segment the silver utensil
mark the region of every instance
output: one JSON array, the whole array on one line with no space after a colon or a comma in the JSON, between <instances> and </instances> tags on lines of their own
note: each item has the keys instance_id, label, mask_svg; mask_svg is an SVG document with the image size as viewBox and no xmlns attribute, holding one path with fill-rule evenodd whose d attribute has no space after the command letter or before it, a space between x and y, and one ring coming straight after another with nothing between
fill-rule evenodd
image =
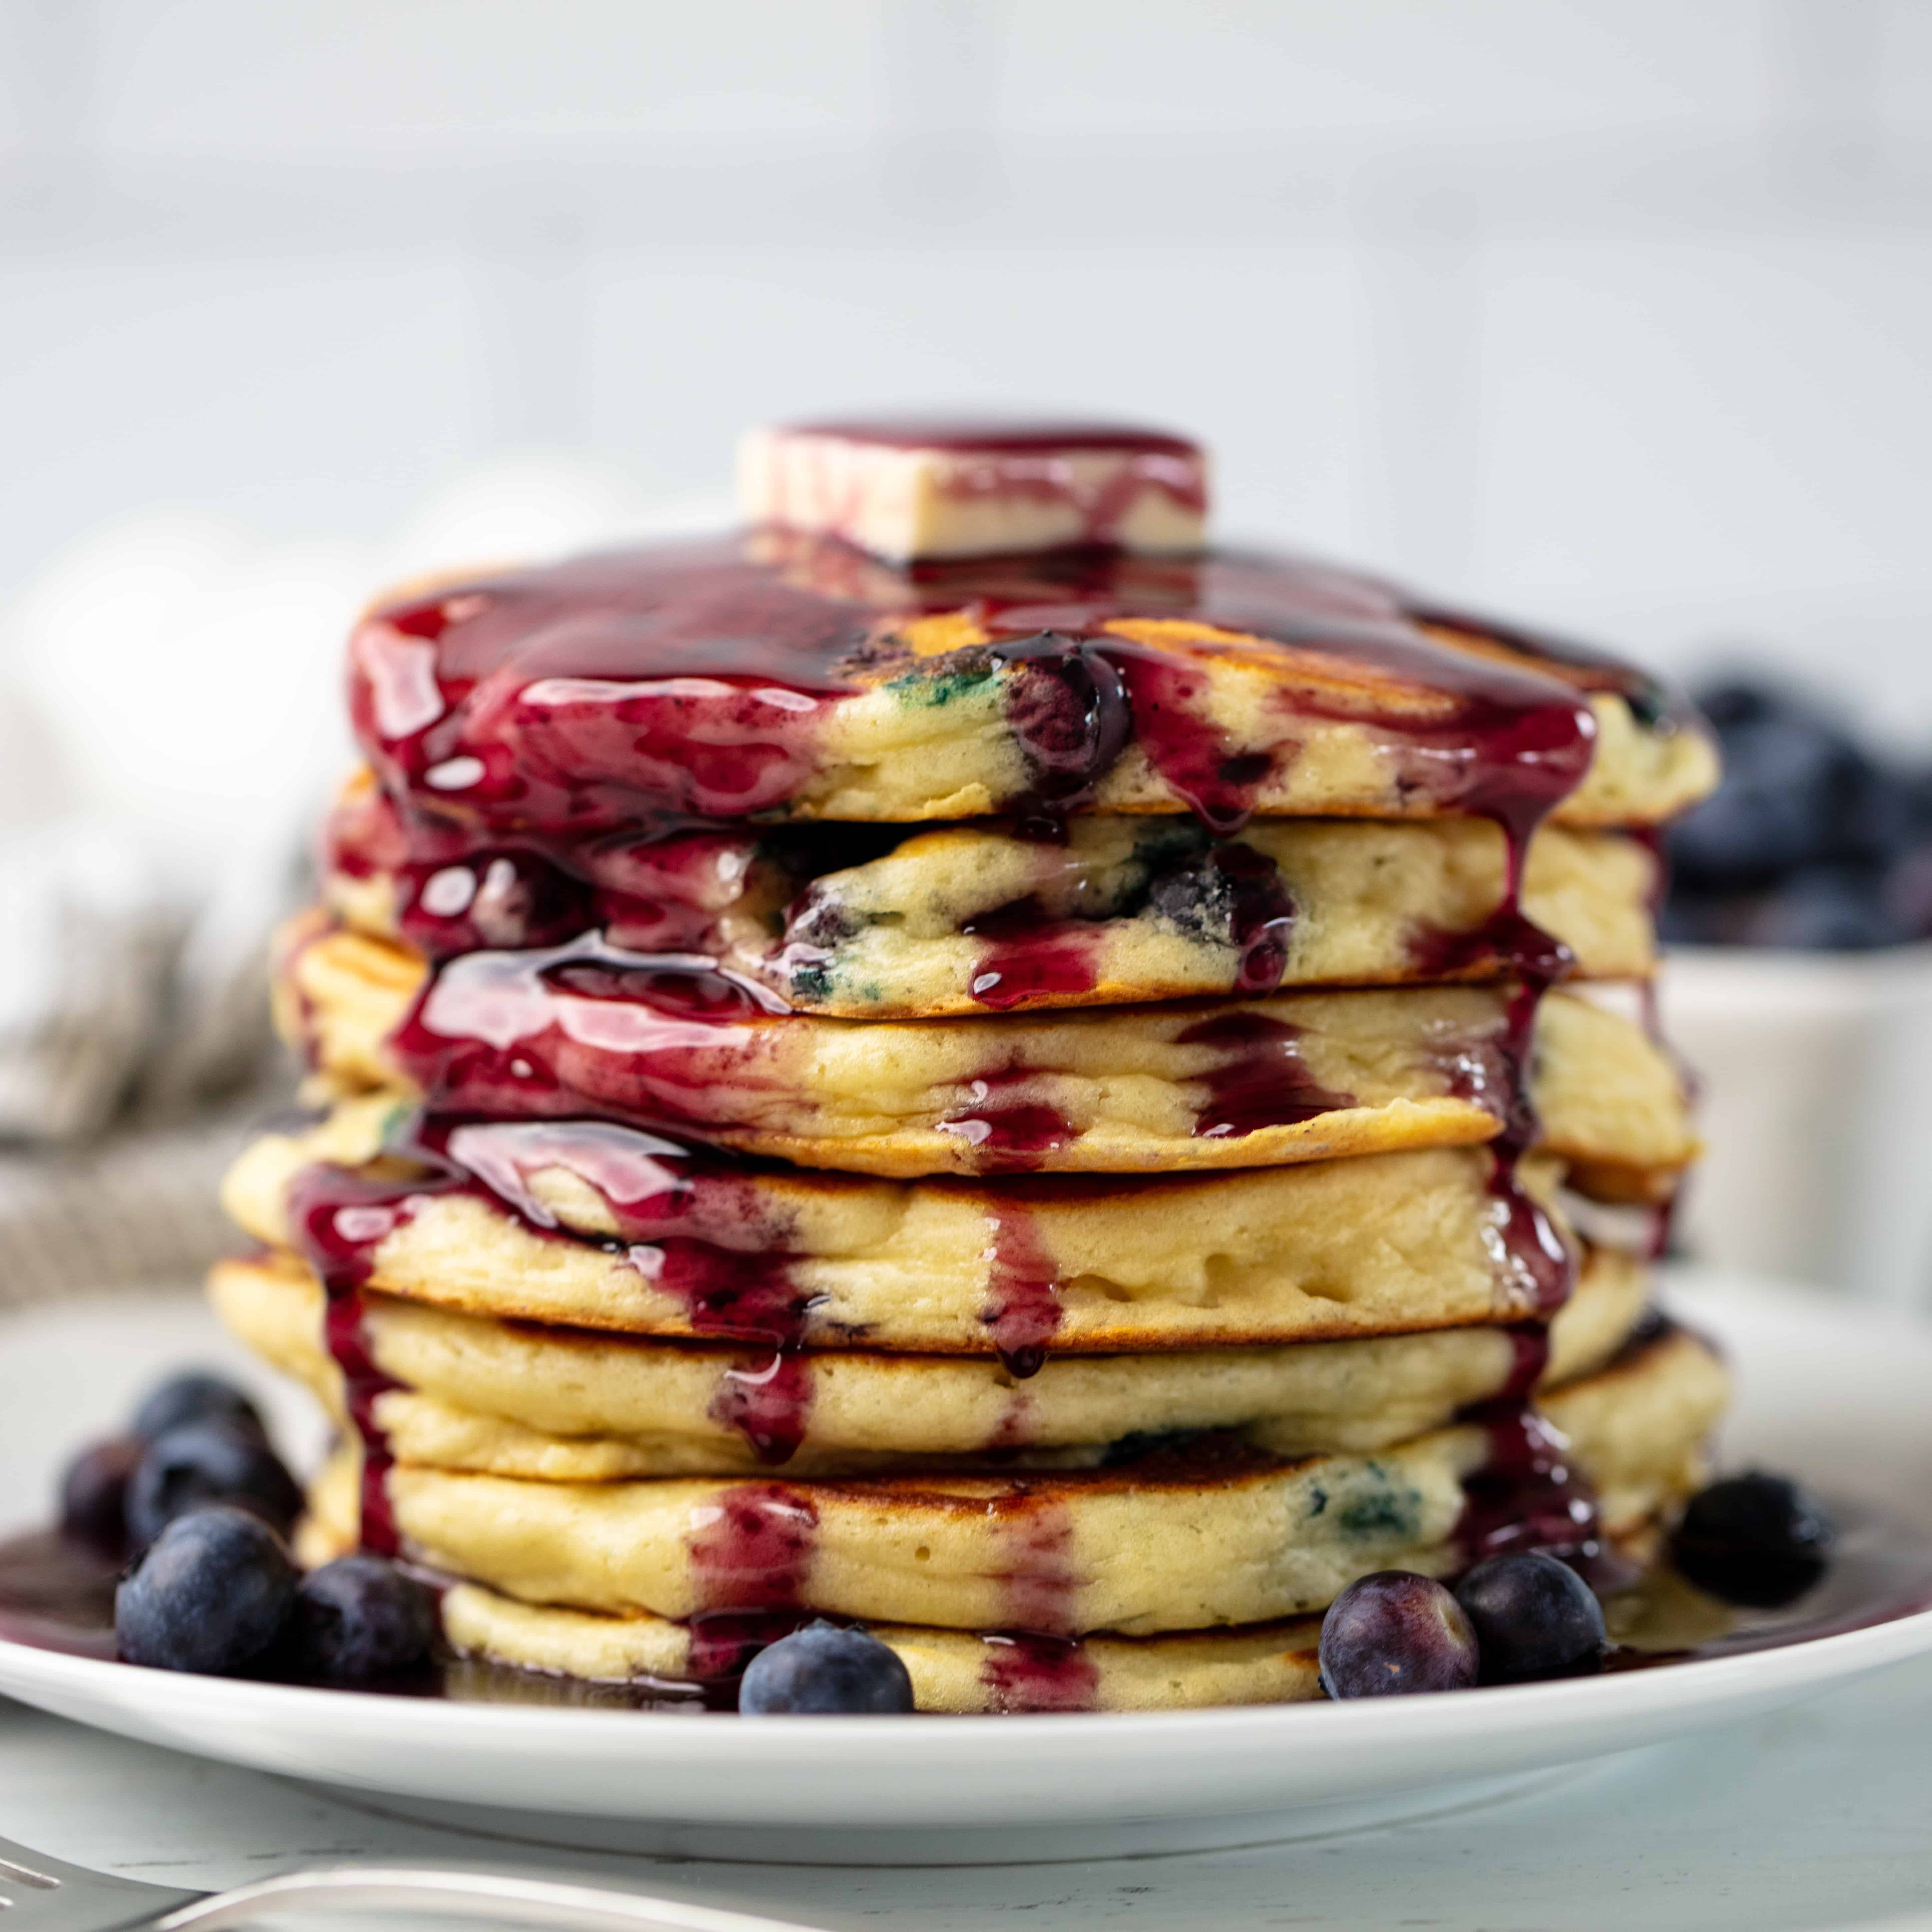
<instances>
[{"instance_id":1,"label":"silver utensil","mask_svg":"<svg viewBox=\"0 0 1932 1932\"><path fill-rule=\"evenodd\" d=\"M0 1839L0 1932L205 1932L248 1923L266 1910L294 1904L460 1914L467 1921L610 1932L811 1932L811 1928L748 1914L530 1875L428 1866L352 1865L297 1871L211 1894L160 1886L86 1870Z\"/></svg>"}]
</instances>

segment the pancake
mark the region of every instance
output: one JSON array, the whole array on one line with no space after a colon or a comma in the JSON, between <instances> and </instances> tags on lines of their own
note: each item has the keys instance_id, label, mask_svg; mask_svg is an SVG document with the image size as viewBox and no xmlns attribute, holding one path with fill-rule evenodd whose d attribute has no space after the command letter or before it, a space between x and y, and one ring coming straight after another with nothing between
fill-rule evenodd
<instances>
[{"instance_id":1,"label":"pancake","mask_svg":"<svg viewBox=\"0 0 1932 1932\"><path fill-rule=\"evenodd\" d=\"M886 1175L1025 1171L1147 1172L1258 1166L1487 1141L1501 1132L1516 1094L1510 988L1436 987L1279 995L1267 999L919 1022L860 1023L767 1010L744 985L702 966L633 960L590 938L548 952L472 953L442 963L427 987L425 963L412 950L328 927L314 916L290 929L280 971L281 1023L334 1090L390 1088L453 1112L526 1118L586 1114L691 1132L714 1144L813 1166ZM1613 1192L1655 1198L1696 1152L1681 1076L1665 1053L1631 1022L1574 996L1556 993L1540 1004L1528 1084L1544 1148L1597 1174Z\"/></svg>"},{"instance_id":2,"label":"pancake","mask_svg":"<svg viewBox=\"0 0 1932 1932\"><path fill-rule=\"evenodd\" d=\"M1137 1639L1100 1634L1074 1641L883 1624L865 1626L896 1652L908 1668L919 1712L959 1714L1037 1712L1188 1708L1303 1701L1319 1696L1318 1619L1302 1618L1246 1628L1171 1634ZM460 1584L445 1593L441 1608L445 1638L461 1654L545 1673L612 1683L686 1684L699 1672L715 1680L722 1662L738 1665L743 1654L668 1618L603 1616L521 1603L476 1585Z\"/></svg>"},{"instance_id":3,"label":"pancake","mask_svg":"<svg viewBox=\"0 0 1932 1932\"><path fill-rule=\"evenodd\" d=\"M1716 781L1715 753L1690 715L1654 682L1611 659L1428 604L1373 578L1258 553L1162 560L1092 550L890 568L826 540L761 531L413 586L380 603L357 628L350 646L351 718L364 752L393 794L474 830L552 834L638 830L668 813L908 823L1036 811L1192 812L1218 831L1255 814L1411 818L1493 814L1524 827L1549 808L1570 824L1657 824L1705 795Z\"/></svg>"},{"instance_id":4,"label":"pancake","mask_svg":"<svg viewBox=\"0 0 1932 1932\"><path fill-rule=\"evenodd\" d=\"M672 831L643 838L582 838L550 849L475 840L436 822L400 815L364 771L339 801L326 844L324 901L346 925L379 938L406 938L428 954L554 946L593 929L619 949L707 956L802 1011L856 1018L932 1018L1023 1008L1096 1005L1316 986L1469 980L1502 977L1520 932L1508 923L1506 838L1497 824L1468 818L1406 824L1260 820L1219 845L1192 819L1088 816L1070 820L1060 840L1030 837L998 820L910 833L844 826ZM1654 965L1649 910L1660 878L1658 860L1640 840L1545 826L1528 844L1521 892L1522 914L1570 951L1581 977L1646 977Z\"/></svg>"},{"instance_id":5,"label":"pancake","mask_svg":"<svg viewBox=\"0 0 1932 1932\"><path fill-rule=\"evenodd\" d=\"M372 1380L366 1411L398 1460L450 1469L560 1481L754 1472L778 1462L796 1475L880 1473L949 1460L1072 1467L1100 1464L1124 1442L1210 1430L1230 1430L1275 1456L1379 1450L1443 1425L1470 1404L1575 1378L1613 1357L1642 1315L1646 1270L1629 1257L1595 1254L1551 1326L1546 1351L1522 1331L1485 1326L1342 1342L1132 1354L1053 1355L1023 1382L995 1360L847 1351L778 1358L771 1351L662 1342L469 1316L375 1294L361 1298L356 1359ZM313 1276L288 1262L267 1258L218 1264L208 1282L216 1310L238 1340L316 1393L340 1424L349 1415L343 1374L325 1342L324 1295Z\"/></svg>"},{"instance_id":6,"label":"pancake","mask_svg":"<svg viewBox=\"0 0 1932 1932\"><path fill-rule=\"evenodd\" d=\"M319 1124L260 1136L230 1172L224 1203L244 1231L271 1248L302 1247L337 1282L464 1312L640 1334L979 1355L1154 1350L1329 1340L1540 1318L1563 1298L1573 1244L1551 1199L1557 1174L1546 1160L1526 1160L1516 1189L1486 1148L1433 1150L1186 1178L889 1180L746 1165L608 1123L418 1122L407 1107L380 1096L342 1105ZM425 1158L385 1158L386 1136Z\"/></svg>"},{"instance_id":7,"label":"pancake","mask_svg":"<svg viewBox=\"0 0 1932 1932\"><path fill-rule=\"evenodd\" d=\"M1702 1478L1704 1441L1725 1405L1728 1378L1708 1345L1668 1328L1628 1348L1609 1367L1539 1398L1553 1438L1538 1423L1460 1424L1373 1454L1274 1460L1216 1436L1096 1471L994 1477L921 1474L860 1482L710 1480L548 1484L396 1464L376 1478L403 1550L433 1568L521 1600L614 1616L686 1618L725 1610L798 1611L968 1630L1019 1630L1070 1636L1101 1629L1131 1635L1270 1622L1319 1610L1355 1576L1387 1567L1449 1574L1530 1520L1582 1528L1585 1498L1561 1474L1565 1466L1597 1490L1602 1533L1616 1538L1676 1508ZM350 1476L317 1487L308 1549L352 1540L359 1488ZM1524 1442L1543 1444L1545 1473L1517 1482L1497 1473L1522 1462Z\"/></svg>"}]
</instances>

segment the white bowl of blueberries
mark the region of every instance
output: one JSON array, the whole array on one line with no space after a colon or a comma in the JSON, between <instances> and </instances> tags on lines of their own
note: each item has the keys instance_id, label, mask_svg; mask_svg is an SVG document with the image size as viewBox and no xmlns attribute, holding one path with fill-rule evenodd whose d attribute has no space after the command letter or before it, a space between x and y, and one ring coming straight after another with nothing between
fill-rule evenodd
<instances>
[{"instance_id":1,"label":"white bowl of blueberries","mask_svg":"<svg viewBox=\"0 0 1932 1932\"><path fill-rule=\"evenodd\" d=\"M1794 691L1741 677L1709 686L1698 696L1724 751L1724 784L1670 834L1672 886L1663 915L1664 1027L1696 1078L1707 1154L1689 1184L1678 1232L1684 1252L1707 1265L1814 1283L1905 1307L1932 1306L1932 1189L1925 1185L1926 1151L1932 1147L1932 760L1917 766L1867 747L1820 701Z\"/></svg>"}]
</instances>

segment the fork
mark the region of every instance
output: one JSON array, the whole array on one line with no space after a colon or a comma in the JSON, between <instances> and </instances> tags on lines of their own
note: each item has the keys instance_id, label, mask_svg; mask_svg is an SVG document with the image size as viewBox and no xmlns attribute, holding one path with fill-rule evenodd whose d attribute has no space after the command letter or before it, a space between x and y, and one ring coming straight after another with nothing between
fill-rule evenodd
<instances>
[{"instance_id":1,"label":"fork","mask_svg":"<svg viewBox=\"0 0 1932 1932\"><path fill-rule=\"evenodd\" d=\"M697 1904L526 1875L433 1866L344 1865L296 1871L212 1894L157 1886L85 1869L0 1839L0 1927L5 1932L200 1932L247 1923L262 1911L293 1904L459 1913L469 1920L606 1932L658 1928L658 1932L813 1932L794 1923Z\"/></svg>"}]
</instances>

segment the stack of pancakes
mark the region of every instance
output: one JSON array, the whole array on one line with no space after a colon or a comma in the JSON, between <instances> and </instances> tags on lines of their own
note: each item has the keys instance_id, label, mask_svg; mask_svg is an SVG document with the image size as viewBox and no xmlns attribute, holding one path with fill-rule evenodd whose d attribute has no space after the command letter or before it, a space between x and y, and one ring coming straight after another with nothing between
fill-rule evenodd
<instances>
[{"instance_id":1,"label":"stack of pancakes","mask_svg":"<svg viewBox=\"0 0 1932 1932\"><path fill-rule=\"evenodd\" d=\"M866 1626L902 1655L922 1709L1168 1707L1313 1696L1318 1613L1352 1578L1388 1567L1448 1575L1498 1550L1553 1547L1607 1587L1640 1563L1700 1473L1726 1382L1706 1345L1647 1312L1646 1260L1694 1142L1681 1074L1642 1018L1660 874L1653 830L1714 782L1708 741L1654 685L1616 662L1426 605L1378 581L1277 558L1191 550L1170 461L1158 544L1084 526L996 556L867 556L849 515L418 588L373 610L351 640L351 709L367 759L329 825L322 904L289 932L278 970L283 1024L308 1054L314 1114L248 1150L226 1197L260 1252L217 1269L213 1293L232 1326L332 1406L344 1441L313 1492L303 1552L398 1552L446 1578L445 1633L463 1652L581 1678L717 1687L773 1636L818 1614ZM974 505L997 496L1013 434L923 442L974 452ZM1036 430L1006 542L1044 496ZM848 427L831 440L904 455L921 439Z\"/></svg>"}]
</instances>

